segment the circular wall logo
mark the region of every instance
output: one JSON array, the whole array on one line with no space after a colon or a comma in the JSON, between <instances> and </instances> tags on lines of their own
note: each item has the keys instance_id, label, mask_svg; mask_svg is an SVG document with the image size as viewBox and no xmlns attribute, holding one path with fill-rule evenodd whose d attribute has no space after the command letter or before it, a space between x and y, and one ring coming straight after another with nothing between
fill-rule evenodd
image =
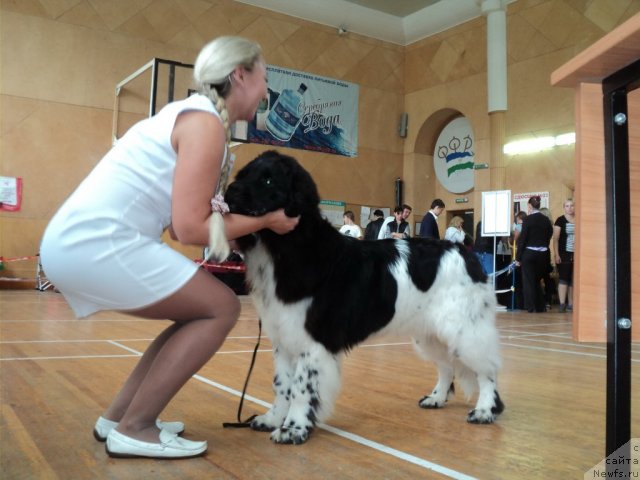
<instances>
[{"instance_id":1,"label":"circular wall logo","mask_svg":"<svg viewBox=\"0 0 640 480\"><path fill-rule=\"evenodd\" d=\"M469 121L464 117L458 117L447 124L440 134L437 140L433 157L436 176L445 189L453 193L463 193L472 189L474 185L474 136Z\"/></svg>"}]
</instances>

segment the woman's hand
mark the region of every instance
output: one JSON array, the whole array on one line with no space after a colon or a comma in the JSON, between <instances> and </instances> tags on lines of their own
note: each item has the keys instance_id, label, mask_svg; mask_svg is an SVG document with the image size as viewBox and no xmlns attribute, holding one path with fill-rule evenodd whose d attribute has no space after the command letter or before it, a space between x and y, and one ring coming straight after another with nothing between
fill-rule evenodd
<instances>
[{"instance_id":1,"label":"woman's hand","mask_svg":"<svg viewBox=\"0 0 640 480\"><path fill-rule=\"evenodd\" d=\"M273 212L267 213L264 217L266 223L265 227L279 234L286 234L293 230L298 224L300 217L289 217L284 213L284 209L280 209Z\"/></svg>"}]
</instances>

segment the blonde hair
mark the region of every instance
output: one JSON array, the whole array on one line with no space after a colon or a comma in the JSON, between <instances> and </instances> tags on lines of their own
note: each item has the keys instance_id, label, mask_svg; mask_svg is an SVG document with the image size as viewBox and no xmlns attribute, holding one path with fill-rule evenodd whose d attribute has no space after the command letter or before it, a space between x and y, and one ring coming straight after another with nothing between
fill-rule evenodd
<instances>
[{"instance_id":1,"label":"blonde hair","mask_svg":"<svg viewBox=\"0 0 640 480\"><path fill-rule=\"evenodd\" d=\"M198 92L208 97L212 102L222 121L226 134L227 147L230 142L231 136L230 122L225 100L228 96L232 88L231 75L237 66L242 66L250 72L262 56L261 47L256 43L242 37L228 36L223 36L215 39L203 47L196 60L193 75L195 87ZM220 211L213 211L209 219L209 251L207 259L213 257L220 261L225 260L229 254L230 248L224 232L224 222ZM225 157L216 191L216 196L223 194L232 168L232 160Z\"/></svg>"},{"instance_id":2,"label":"blonde hair","mask_svg":"<svg viewBox=\"0 0 640 480\"><path fill-rule=\"evenodd\" d=\"M454 216L451 220L449 226L458 228L460 226L463 224L464 220L462 217L458 216Z\"/></svg>"},{"instance_id":3,"label":"blonde hair","mask_svg":"<svg viewBox=\"0 0 640 480\"><path fill-rule=\"evenodd\" d=\"M202 94L210 98L220 116L227 135L227 143L230 143L231 133L228 112L226 106L225 99L229 94L231 87L230 76L236 67L241 66L250 71L261 58L262 52L260 45L245 38L234 36L222 36L213 40L203 47L195 62L193 75L196 89Z\"/></svg>"}]
</instances>

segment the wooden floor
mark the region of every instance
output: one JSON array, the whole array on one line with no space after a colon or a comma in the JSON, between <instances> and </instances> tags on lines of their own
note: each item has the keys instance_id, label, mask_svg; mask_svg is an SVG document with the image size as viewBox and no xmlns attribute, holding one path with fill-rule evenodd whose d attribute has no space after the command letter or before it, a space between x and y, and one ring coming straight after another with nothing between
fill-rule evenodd
<instances>
[{"instance_id":1,"label":"wooden floor","mask_svg":"<svg viewBox=\"0 0 640 480\"><path fill-rule=\"evenodd\" d=\"M62 296L52 291L0 291L0 372L1 378L0 477L4 479L306 479L414 479L418 478L541 479L579 479L604 457L606 354L605 345L577 344L571 340L571 314L498 313L498 323L502 338L504 366L498 385L507 408L495 425L481 426L467 424L464 417L472 405L459 394L442 410L422 410L416 402L434 386L436 371L416 356L408 339L376 338L354 350L345 361L343 386L333 417L302 446L286 446L271 444L268 434L242 429L222 429L222 422L234 420L257 333L257 317L248 297L242 297L242 317L217 355L182 389L163 414L163 419L186 422L185 438L209 440L209 452L200 459L173 461L110 459L92 435L93 425L152 338L169 322L140 320L106 311L84 320L75 320ZM265 411L271 400L272 365L269 340L263 339L245 403L244 416ZM634 387L632 436L640 437L639 388ZM640 348L634 344L633 385L640 385Z\"/></svg>"}]
</instances>

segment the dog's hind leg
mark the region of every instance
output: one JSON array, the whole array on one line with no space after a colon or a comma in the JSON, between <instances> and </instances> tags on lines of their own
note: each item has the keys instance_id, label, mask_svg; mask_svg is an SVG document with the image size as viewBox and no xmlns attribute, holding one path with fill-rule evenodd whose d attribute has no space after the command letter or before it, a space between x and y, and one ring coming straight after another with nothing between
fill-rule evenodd
<instances>
[{"instance_id":1,"label":"dog's hind leg","mask_svg":"<svg viewBox=\"0 0 640 480\"><path fill-rule=\"evenodd\" d=\"M450 360L447 347L433 337L421 340L414 339L414 345L419 354L427 360L436 363L438 370L438 380L436 385L430 394L421 398L418 403L421 408L441 408L454 393L454 387L453 383L454 373L454 368Z\"/></svg>"},{"instance_id":2,"label":"dog's hind leg","mask_svg":"<svg viewBox=\"0 0 640 480\"><path fill-rule=\"evenodd\" d=\"M469 412L467 419L468 423L483 424L493 423L498 415L504 410L504 405L497 390L495 378L478 373L479 395L478 401L474 409Z\"/></svg>"},{"instance_id":3,"label":"dog's hind leg","mask_svg":"<svg viewBox=\"0 0 640 480\"><path fill-rule=\"evenodd\" d=\"M475 408L468 413L467 422L481 424L493 423L498 415L504 410L504 405L501 400L497 388L497 377L501 362L500 358L498 334L492 323L477 324L475 329L465 329L456 343L455 351L460 353L456 357L456 373L465 392L471 392L471 384L479 389L478 398Z\"/></svg>"},{"instance_id":4,"label":"dog's hind leg","mask_svg":"<svg viewBox=\"0 0 640 480\"><path fill-rule=\"evenodd\" d=\"M332 355L320 345L316 344L308 351L300 353L291 386L291 396L289 410L281 427L272 432L271 438L275 443L294 444L300 444L306 441L317 422L321 421L331 413L340 386L341 364L341 356Z\"/></svg>"},{"instance_id":5,"label":"dog's hind leg","mask_svg":"<svg viewBox=\"0 0 640 480\"><path fill-rule=\"evenodd\" d=\"M295 364L292 360L289 355L282 353L280 348L275 347L273 352L275 372L272 385L275 396L271 409L266 413L257 417L252 420L250 426L253 430L272 432L282 425L289 409L292 381L295 370Z\"/></svg>"}]
</instances>

